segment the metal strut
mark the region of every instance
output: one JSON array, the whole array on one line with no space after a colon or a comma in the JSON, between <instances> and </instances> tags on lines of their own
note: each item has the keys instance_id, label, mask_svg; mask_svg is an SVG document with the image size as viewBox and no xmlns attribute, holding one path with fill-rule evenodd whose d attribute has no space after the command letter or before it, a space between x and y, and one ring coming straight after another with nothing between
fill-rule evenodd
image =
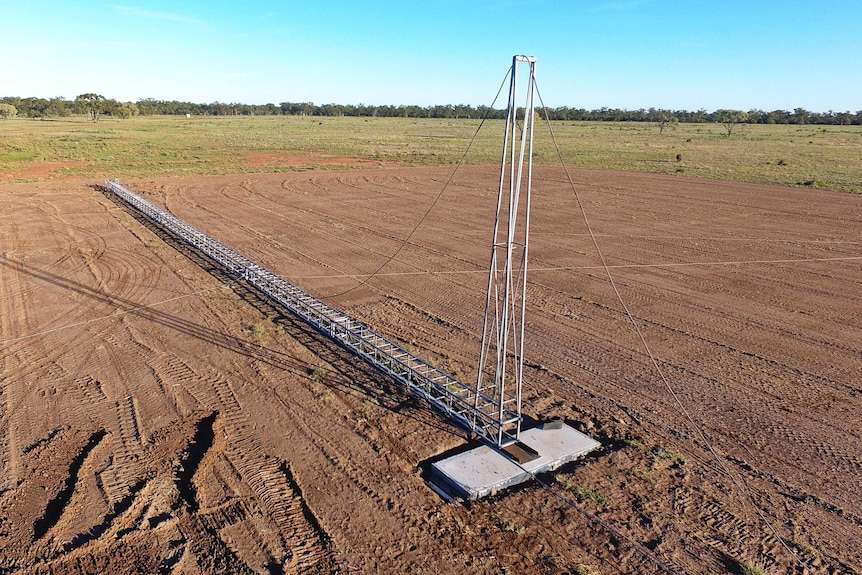
<instances>
[{"instance_id":1,"label":"metal strut","mask_svg":"<svg viewBox=\"0 0 862 575\"><path fill-rule=\"evenodd\" d=\"M501 447L518 439L521 431L521 402L523 382L523 364L527 259L529 235L532 160L536 58L517 55L512 60L508 106L501 163L498 198L491 255L483 333L475 397L492 397L497 407L492 425L495 429L494 441ZM519 109L518 94L518 64L526 64L529 69L523 107Z\"/></svg>"}]
</instances>

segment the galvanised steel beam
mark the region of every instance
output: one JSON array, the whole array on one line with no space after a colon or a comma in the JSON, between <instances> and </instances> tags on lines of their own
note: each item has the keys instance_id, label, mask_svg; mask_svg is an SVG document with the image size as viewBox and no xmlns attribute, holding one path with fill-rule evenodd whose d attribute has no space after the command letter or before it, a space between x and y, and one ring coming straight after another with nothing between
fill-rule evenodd
<instances>
[{"instance_id":1,"label":"galvanised steel beam","mask_svg":"<svg viewBox=\"0 0 862 575\"><path fill-rule=\"evenodd\" d=\"M282 278L129 190L114 180L106 180L105 187L125 203L166 231L183 241L253 287L275 304L294 316L306 322L386 375L411 392L422 398L464 430L495 444L510 425L519 423L520 415L507 409L500 418L498 400L476 390L383 337L350 316L314 297Z\"/></svg>"}]
</instances>

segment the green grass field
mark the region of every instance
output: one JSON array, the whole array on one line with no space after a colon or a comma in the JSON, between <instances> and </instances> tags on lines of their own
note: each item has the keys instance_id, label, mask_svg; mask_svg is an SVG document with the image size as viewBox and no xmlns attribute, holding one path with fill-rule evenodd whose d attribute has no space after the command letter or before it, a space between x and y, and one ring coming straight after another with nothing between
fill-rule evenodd
<instances>
[{"instance_id":1,"label":"green grass field","mask_svg":"<svg viewBox=\"0 0 862 575\"><path fill-rule=\"evenodd\" d=\"M197 174L215 174L339 167L326 158L345 157L407 165L456 164L467 151L466 164L498 163L504 122L486 121L468 152L468 144L479 126L478 120L270 116L266 117L143 117L121 120L103 116L96 124L80 118L39 120L21 119L0 120L0 175L6 174L4 181L35 179L27 170L44 162L56 162L53 173L91 178ZM551 129L567 166L673 174L727 180L803 186L862 193L862 126L778 125L738 125L730 138L720 124L681 124L660 134L657 126L649 123L553 122L536 123L535 158L540 164L561 164L550 133ZM298 165L287 158L255 162L255 153L318 158ZM682 162L675 162L676 154L682 154Z\"/></svg>"}]
</instances>

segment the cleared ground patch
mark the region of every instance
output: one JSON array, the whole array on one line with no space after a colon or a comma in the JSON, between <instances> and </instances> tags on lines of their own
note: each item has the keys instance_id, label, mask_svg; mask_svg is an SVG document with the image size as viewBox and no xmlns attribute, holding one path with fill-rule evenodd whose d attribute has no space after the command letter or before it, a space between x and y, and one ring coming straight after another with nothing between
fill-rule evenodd
<instances>
[{"instance_id":1,"label":"cleared ground patch","mask_svg":"<svg viewBox=\"0 0 862 575\"><path fill-rule=\"evenodd\" d=\"M418 463L464 441L456 429L243 289L148 228L85 181L3 185L0 195L0 342L0 570L28 572L156 571L469 573L660 572L656 566L587 516L536 486L465 507L446 506L421 482ZM672 387L698 427L686 418L657 374L613 293L561 169L536 170L527 353L530 361L527 412L535 416L560 415L604 442L605 451L546 478L551 488L686 573L737 571L748 562L778 573L802 573L791 551L814 573L850 573L862 571L862 511L857 494L862 491L862 312L862 196L829 191L605 171L573 170L573 178L614 280ZM126 179L122 182L188 222L468 381L477 360L497 168L477 166L460 170L433 213L391 264L360 288L352 289L400 246L452 172L440 167ZM722 456L718 464L703 438Z\"/></svg>"}]
</instances>

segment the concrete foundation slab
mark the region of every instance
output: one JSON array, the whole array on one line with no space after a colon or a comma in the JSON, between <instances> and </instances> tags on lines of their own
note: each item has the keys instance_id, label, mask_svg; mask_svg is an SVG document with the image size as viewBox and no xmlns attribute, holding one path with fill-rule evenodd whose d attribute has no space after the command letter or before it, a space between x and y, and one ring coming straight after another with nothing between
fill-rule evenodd
<instances>
[{"instance_id":1,"label":"concrete foundation slab","mask_svg":"<svg viewBox=\"0 0 862 575\"><path fill-rule=\"evenodd\" d=\"M556 422L552 425L547 425L520 432L520 442L538 453L537 457L519 464L513 456L486 444L436 462L431 465L431 481L456 497L478 499L532 479L533 475L555 469L600 447L599 442L567 425Z\"/></svg>"}]
</instances>

